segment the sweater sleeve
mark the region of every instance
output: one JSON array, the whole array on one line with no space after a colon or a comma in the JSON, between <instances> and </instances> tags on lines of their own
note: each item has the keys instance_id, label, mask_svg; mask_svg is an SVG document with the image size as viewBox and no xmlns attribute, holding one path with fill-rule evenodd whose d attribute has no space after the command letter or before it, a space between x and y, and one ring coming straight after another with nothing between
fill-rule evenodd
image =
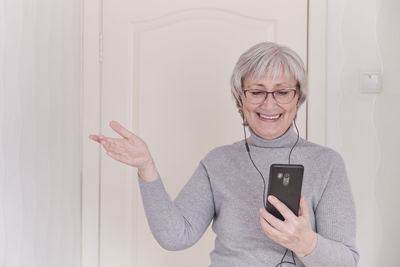
<instances>
[{"instance_id":1,"label":"sweater sleeve","mask_svg":"<svg viewBox=\"0 0 400 267\"><path fill-rule=\"evenodd\" d=\"M322 195L315 209L316 230L318 238L317 245L313 252L300 259L307 267L318 266L339 266L344 267L357 266L359 255L355 247L356 218L354 203L343 160L339 154L335 153L333 158L331 167L329 171L329 177Z\"/></svg>"},{"instance_id":2,"label":"sweater sleeve","mask_svg":"<svg viewBox=\"0 0 400 267\"><path fill-rule=\"evenodd\" d=\"M173 202L166 191L161 179L151 182L145 182L139 178L139 184L146 216L153 235L162 248L169 250L181 250L189 247L196 243L201 237L209 225L214 215L214 202L208 175L204 165L201 162L191 178L183 188Z\"/></svg>"}]
</instances>

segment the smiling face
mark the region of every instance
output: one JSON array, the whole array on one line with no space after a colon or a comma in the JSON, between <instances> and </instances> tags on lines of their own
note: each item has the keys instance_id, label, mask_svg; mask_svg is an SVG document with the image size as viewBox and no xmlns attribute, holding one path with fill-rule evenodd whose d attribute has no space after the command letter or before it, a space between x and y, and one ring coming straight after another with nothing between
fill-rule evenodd
<instances>
[{"instance_id":1,"label":"smiling face","mask_svg":"<svg viewBox=\"0 0 400 267\"><path fill-rule=\"evenodd\" d=\"M271 94L269 94L266 100L260 104L252 104L247 101L245 96L241 95L242 103L243 113L246 120L253 132L260 137L266 139L274 139L283 135L290 126L296 115L297 109L298 93L290 103L286 104L280 104L275 101ZM292 76L282 76L275 78L271 78L265 75L259 78L255 78L249 77L244 79L243 84L243 89L253 89L262 90L270 92L285 88L296 88L297 81Z\"/></svg>"}]
</instances>

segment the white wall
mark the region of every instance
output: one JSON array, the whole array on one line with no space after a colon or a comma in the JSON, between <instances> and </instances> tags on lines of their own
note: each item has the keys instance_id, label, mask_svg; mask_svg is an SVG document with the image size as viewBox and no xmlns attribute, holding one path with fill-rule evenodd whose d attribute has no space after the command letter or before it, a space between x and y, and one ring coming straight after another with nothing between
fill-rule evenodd
<instances>
[{"instance_id":1,"label":"white wall","mask_svg":"<svg viewBox=\"0 0 400 267\"><path fill-rule=\"evenodd\" d=\"M81 0L1 0L0 5L0 267L72 267L80 265L80 211L81 129L80 120L82 40L81 33Z\"/></svg>"},{"instance_id":2,"label":"white wall","mask_svg":"<svg viewBox=\"0 0 400 267\"><path fill-rule=\"evenodd\" d=\"M398 266L397 252L398 248L400 217L395 204L400 202L400 196L397 192L400 187L400 175L397 169L400 146L400 126L396 117L400 114L400 76L397 72L400 59L400 16L400 2L396 0L329 0L328 5L327 90L327 144L340 152L345 160L356 204L358 221L357 240L359 251L361 255L359 267L382 266ZM378 94L360 94L359 73L376 70L381 73L383 80L383 91Z\"/></svg>"}]
</instances>

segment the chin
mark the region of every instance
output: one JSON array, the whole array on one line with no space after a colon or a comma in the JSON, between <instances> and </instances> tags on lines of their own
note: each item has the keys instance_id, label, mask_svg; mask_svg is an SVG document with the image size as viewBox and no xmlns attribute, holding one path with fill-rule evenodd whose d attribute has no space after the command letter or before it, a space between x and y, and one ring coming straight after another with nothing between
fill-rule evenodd
<instances>
[{"instance_id":1,"label":"chin","mask_svg":"<svg viewBox=\"0 0 400 267\"><path fill-rule=\"evenodd\" d=\"M270 127L266 129L265 130L265 126L263 127L257 127L253 128L250 126L255 134L264 139L269 139L267 140L279 138L280 136L284 135L284 134L290 126L290 124L286 126L279 126L277 125L273 127L275 128Z\"/></svg>"}]
</instances>

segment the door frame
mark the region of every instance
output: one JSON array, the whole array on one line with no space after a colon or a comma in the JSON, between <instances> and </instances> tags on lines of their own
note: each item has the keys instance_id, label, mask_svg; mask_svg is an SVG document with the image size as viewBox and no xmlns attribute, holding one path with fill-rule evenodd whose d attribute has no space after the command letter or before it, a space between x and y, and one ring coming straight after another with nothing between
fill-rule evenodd
<instances>
[{"instance_id":1,"label":"door frame","mask_svg":"<svg viewBox=\"0 0 400 267\"><path fill-rule=\"evenodd\" d=\"M101 180L100 171L101 159L100 155L101 151L100 146L93 145L88 139L89 133L102 133L101 116L102 84L101 80L102 74L102 0L84 0L83 5L83 69L83 73L82 126L83 151L81 197L82 201L81 220L81 267L100 267L100 236ZM326 145L326 76L327 16L327 0L308 0L307 63L309 78L308 102L306 107L307 119L307 139L311 141L322 145Z\"/></svg>"}]
</instances>

